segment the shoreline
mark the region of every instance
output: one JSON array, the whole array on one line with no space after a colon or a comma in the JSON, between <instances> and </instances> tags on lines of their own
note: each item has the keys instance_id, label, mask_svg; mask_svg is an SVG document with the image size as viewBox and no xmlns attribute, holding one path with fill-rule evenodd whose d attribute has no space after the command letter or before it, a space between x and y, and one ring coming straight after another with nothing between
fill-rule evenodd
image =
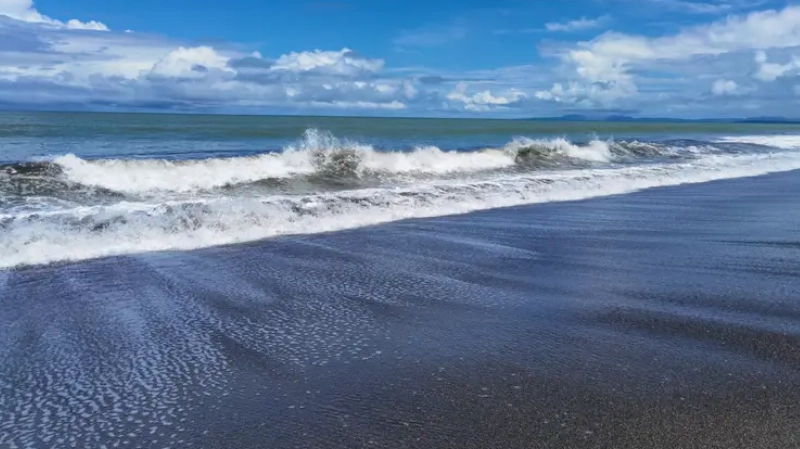
<instances>
[{"instance_id":1,"label":"shoreline","mask_svg":"<svg viewBox=\"0 0 800 449\"><path fill-rule=\"evenodd\" d=\"M109 207L123 206L115 211L102 209L86 214L75 215L75 209L42 218L32 213L29 218L37 219L34 239L26 240L30 231L26 218L12 218L4 223L8 238L0 242L11 254L0 263L0 268L40 265L54 262L90 260L105 257L180 250L185 251L249 242L259 242L272 238L310 235L387 224L402 220L457 216L474 212L500 210L507 207L544 205L633 193L660 187L700 184L721 180L742 179L800 170L800 162L791 151L761 157L753 155L744 160L731 155L723 173L718 162L686 163L663 167L646 165L556 175L552 178L511 177L499 180L478 180L471 184L458 185L436 184L406 187L401 189L366 189L325 194L319 193L289 197L274 196L275 200L266 202L225 197L200 202L181 200L173 204L120 203Z\"/></svg>"},{"instance_id":2,"label":"shoreline","mask_svg":"<svg viewBox=\"0 0 800 449\"><path fill-rule=\"evenodd\" d=\"M60 438L75 446L246 448L276 447L647 448L702 447L751 448L792 447L800 444L800 312L800 233L794 192L800 187L800 171L657 188L627 194L480 211L462 215L407 220L324 234L290 236L192 251L137 254L0 273L0 446L49 447Z\"/></svg>"}]
</instances>

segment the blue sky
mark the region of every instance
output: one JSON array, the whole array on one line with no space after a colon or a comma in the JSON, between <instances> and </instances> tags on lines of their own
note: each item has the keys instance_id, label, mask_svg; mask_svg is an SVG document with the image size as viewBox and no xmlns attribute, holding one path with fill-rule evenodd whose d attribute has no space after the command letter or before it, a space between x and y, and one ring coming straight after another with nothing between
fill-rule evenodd
<instances>
[{"instance_id":1,"label":"blue sky","mask_svg":"<svg viewBox=\"0 0 800 449\"><path fill-rule=\"evenodd\" d=\"M206 112L427 116L531 117L578 113L681 117L800 116L800 2L780 0L431 0L306 0L284 1L228 0L222 2L141 0L134 2L91 0L0 0L0 106L10 108L201 111Z\"/></svg>"}]
</instances>

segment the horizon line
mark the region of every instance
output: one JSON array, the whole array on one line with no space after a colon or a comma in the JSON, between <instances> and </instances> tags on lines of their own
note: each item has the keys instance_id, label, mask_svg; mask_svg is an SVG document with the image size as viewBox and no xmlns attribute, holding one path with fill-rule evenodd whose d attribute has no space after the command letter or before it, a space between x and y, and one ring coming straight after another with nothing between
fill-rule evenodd
<instances>
[{"instance_id":1,"label":"horizon line","mask_svg":"<svg viewBox=\"0 0 800 449\"><path fill-rule=\"evenodd\" d=\"M611 114L595 117L588 113L575 113L547 116L495 117L467 116L429 116L421 115L415 116L323 114L263 113L185 111L163 110L108 110L68 109L26 109L4 108L0 107L0 114L28 114L32 113L57 114L89 114L152 115L246 117L300 118L351 119L447 120L523 121L606 122L638 122L642 121L659 122L708 122L727 123L748 122L782 124L800 124L800 117L766 116L714 117L691 118L646 116L634 116L622 114Z\"/></svg>"}]
</instances>

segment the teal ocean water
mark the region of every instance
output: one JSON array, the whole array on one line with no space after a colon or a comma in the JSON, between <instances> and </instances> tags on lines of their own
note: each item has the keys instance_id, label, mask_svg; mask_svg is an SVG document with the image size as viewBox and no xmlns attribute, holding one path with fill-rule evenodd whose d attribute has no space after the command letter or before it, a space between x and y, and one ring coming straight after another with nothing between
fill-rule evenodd
<instances>
[{"instance_id":1,"label":"teal ocean water","mask_svg":"<svg viewBox=\"0 0 800 449\"><path fill-rule=\"evenodd\" d=\"M787 124L687 123L665 123L493 120L312 117L230 116L206 115L51 113L10 113L0 113L0 161L19 161L35 156L45 156L69 152L83 157L152 156L183 158L247 154L279 150L301 138L308 129L325 130L340 138L348 138L390 150L410 149L418 145L435 145L443 149L474 149L486 145L502 146L515 136L554 138L561 137L576 141L585 141L597 137L604 139L661 139L749 134L800 133L800 125Z\"/></svg>"},{"instance_id":2,"label":"teal ocean water","mask_svg":"<svg viewBox=\"0 0 800 449\"><path fill-rule=\"evenodd\" d=\"M161 250L189 249L254 240L285 234L312 233L367 225L407 218L437 216L514 205L566 200L628 192L651 187L739 177L800 168L800 126L773 124L586 122L487 120L284 117L63 113L5 113L0 115L0 250L4 254L0 266L7 267Z\"/></svg>"}]
</instances>

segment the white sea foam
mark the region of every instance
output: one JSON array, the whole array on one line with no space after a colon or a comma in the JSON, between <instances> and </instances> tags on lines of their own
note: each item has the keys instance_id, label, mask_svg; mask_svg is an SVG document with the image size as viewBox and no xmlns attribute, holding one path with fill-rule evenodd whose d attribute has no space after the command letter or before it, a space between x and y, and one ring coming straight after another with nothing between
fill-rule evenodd
<instances>
[{"instance_id":1,"label":"white sea foam","mask_svg":"<svg viewBox=\"0 0 800 449\"><path fill-rule=\"evenodd\" d=\"M611 160L612 154L609 142L597 140L590 141L587 145L583 146L576 145L564 138L559 138L547 140L533 139L522 137L517 137L504 148L516 152L523 149L530 148L534 148L550 152L550 153L564 156L569 158L578 159L596 162L607 162Z\"/></svg>"},{"instance_id":2,"label":"white sea foam","mask_svg":"<svg viewBox=\"0 0 800 449\"><path fill-rule=\"evenodd\" d=\"M578 199L629 192L647 188L759 175L800 168L800 154L796 151L754 155L707 155L690 162L674 164L631 166L623 168L574 170L527 176L497 177L483 181L437 182L400 189L365 189L336 193L332 192L301 196L275 196L260 198L224 197L212 200L155 204L129 203L73 209L36 217L5 219L0 236L0 268L160 250L183 250L255 240L283 234L314 233L369 225L408 218L438 216L506 206Z\"/></svg>"},{"instance_id":3,"label":"white sea foam","mask_svg":"<svg viewBox=\"0 0 800 449\"><path fill-rule=\"evenodd\" d=\"M285 152L249 157L219 158L185 161L171 161L162 159L144 160L131 159L85 160L71 154L55 158L53 162L61 166L68 180L88 186L101 187L118 192L139 193L154 191L169 191L186 192L266 179L283 178L304 174L314 173L307 154L295 152Z\"/></svg>"},{"instance_id":4,"label":"white sea foam","mask_svg":"<svg viewBox=\"0 0 800 449\"><path fill-rule=\"evenodd\" d=\"M369 145L338 139L325 131L309 130L301 141L279 152L262 154L256 156L173 161L162 159L121 159L85 160L71 154L54 158L53 162L60 166L69 181L87 186L99 187L121 193L136 194L165 191L186 193L268 179L283 179L312 174L327 169L328 164L336 168L337 156L345 156L353 162L350 175L363 176L371 174L396 175L439 175L453 173L467 173L496 170L514 166L519 150L532 149L547 155L596 162L608 162L612 157L610 143L596 140L582 146L574 144L565 139L537 140L520 137L501 148L476 151L444 151L434 146L421 146L408 151L378 151Z\"/></svg>"},{"instance_id":5,"label":"white sea foam","mask_svg":"<svg viewBox=\"0 0 800 449\"><path fill-rule=\"evenodd\" d=\"M784 149L800 149L800 135L745 135L741 136L727 136L717 139L717 142L728 143L745 143L768 146Z\"/></svg>"}]
</instances>

